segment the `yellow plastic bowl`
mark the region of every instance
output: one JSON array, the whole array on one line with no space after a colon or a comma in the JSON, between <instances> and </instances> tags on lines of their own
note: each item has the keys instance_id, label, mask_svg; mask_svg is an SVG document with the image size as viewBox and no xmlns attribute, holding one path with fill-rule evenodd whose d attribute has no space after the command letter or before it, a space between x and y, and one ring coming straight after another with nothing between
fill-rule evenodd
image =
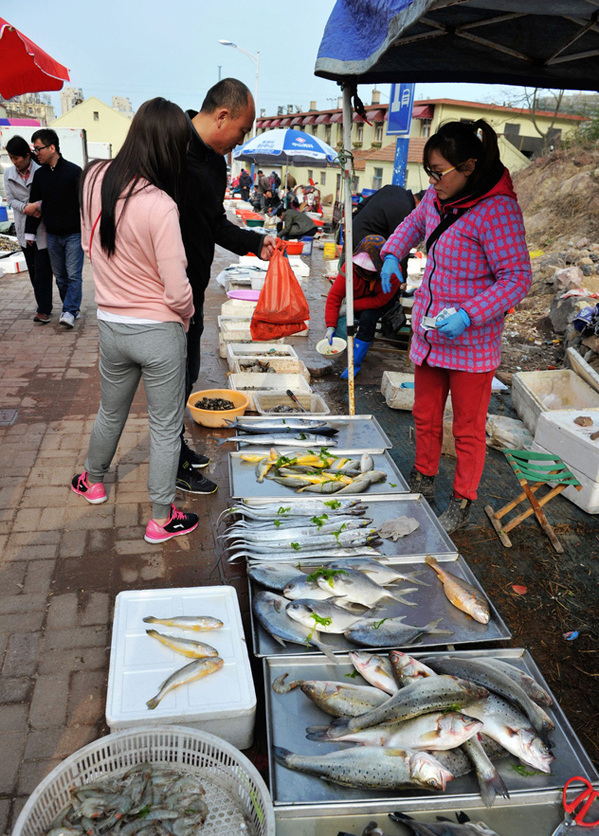
<instances>
[{"instance_id":1,"label":"yellow plastic bowl","mask_svg":"<svg viewBox=\"0 0 599 836\"><path fill-rule=\"evenodd\" d=\"M235 417L244 415L249 405L249 399L243 392L229 389L212 389L192 393L187 402L187 406L195 422L208 427L218 427L227 426L226 421ZM227 399L235 404L235 408L223 410L207 410L196 407L195 403L205 397Z\"/></svg>"}]
</instances>

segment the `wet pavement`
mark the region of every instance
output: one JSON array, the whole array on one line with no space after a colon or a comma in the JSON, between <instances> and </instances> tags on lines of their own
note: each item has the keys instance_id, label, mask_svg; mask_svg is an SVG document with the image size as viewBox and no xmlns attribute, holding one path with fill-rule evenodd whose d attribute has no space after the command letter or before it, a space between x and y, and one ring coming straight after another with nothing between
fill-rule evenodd
<instances>
[{"instance_id":1,"label":"wet pavement","mask_svg":"<svg viewBox=\"0 0 599 836\"><path fill-rule=\"evenodd\" d=\"M93 507L69 490L70 478L81 470L99 398L97 359L98 341L90 266L85 262L83 315L71 332L59 327L57 307L50 325L35 325L33 297L27 274L0 277L3 303L0 315L0 751L0 834L9 832L27 798L47 772L80 747L107 732L104 715L114 597L122 590L228 584L237 590L247 631L248 599L244 566L227 564L217 543L217 518L230 498L226 447L216 445L229 431L204 429L187 419L190 442L213 460L205 474L220 485L218 494L204 498L178 493L177 506L200 514L199 530L158 547L146 543L142 538L150 510L146 487L149 441L144 392L138 391L107 480L108 502ZM455 539L514 633L513 646L528 646L545 673L540 653L563 662L549 681L590 755L596 759L599 704L596 700L596 654L597 528L596 521L560 497L551 504L550 520L556 524L567 554L558 560L533 520L524 524L514 538L516 548L508 552L500 546L481 508L488 501L498 508L518 487L502 455L491 451L471 525ZM412 414L389 409L379 391L382 371L406 369L406 354L377 341L365 361L356 386L356 413L375 414L394 444L392 456L405 475L413 462ZM288 339L313 373L313 387L335 413L347 413L347 387L336 376L344 366L340 358L331 363L316 352L313 345L324 335L323 307L330 282L324 277L322 250L315 248L310 258L311 276L303 285L313 313L309 336ZM221 287L212 281L207 298L202 370L196 389L226 387L228 363L219 357L217 316L226 297ZM552 588L555 607L539 625L538 584L555 576L566 585L573 599ZM266 768L260 665L253 665L259 699L256 742L249 754L261 770ZM444 457L438 481L441 507L449 495L452 460ZM524 574L530 577L531 596L525 602L510 589ZM589 679L564 677L564 658L585 667ZM565 645L561 634L564 624L583 631L577 647ZM509 394L493 396L493 410L512 416ZM580 689L592 683L591 715L579 704ZM212 275L236 259L219 250Z\"/></svg>"}]
</instances>

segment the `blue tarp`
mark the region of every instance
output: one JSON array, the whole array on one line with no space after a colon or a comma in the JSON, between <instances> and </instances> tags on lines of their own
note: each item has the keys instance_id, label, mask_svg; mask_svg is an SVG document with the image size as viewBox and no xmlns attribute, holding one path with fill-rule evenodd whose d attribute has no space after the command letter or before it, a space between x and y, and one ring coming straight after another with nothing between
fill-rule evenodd
<instances>
[{"instance_id":1,"label":"blue tarp","mask_svg":"<svg viewBox=\"0 0 599 836\"><path fill-rule=\"evenodd\" d=\"M458 3L448 0L337 0L326 26L317 56L315 74L341 82L345 80L358 83L419 82L466 82L508 84L553 88L599 90L599 30L597 6L585 0L468 0Z\"/></svg>"}]
</instances>

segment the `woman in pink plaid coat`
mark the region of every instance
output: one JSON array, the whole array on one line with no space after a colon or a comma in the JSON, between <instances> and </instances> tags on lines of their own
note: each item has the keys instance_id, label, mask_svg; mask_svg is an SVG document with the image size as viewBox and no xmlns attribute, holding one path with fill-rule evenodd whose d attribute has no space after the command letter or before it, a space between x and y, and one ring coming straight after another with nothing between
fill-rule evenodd
<instances>
[{"instance_id":1,"label":"woman in pink plaid coat","mask_svg":"<svg viewBox=\"0 0 599 836\"><path fill-rule=\"evenodd\" d=\"M447 508L439 519L448 534L467 524L484 467L485 451L485 426L493 376L500 362L502 335L506 312L525 297L531 285L531 270L523 220L509 172L500 161L496 133L483 119L471 124L456 122L445 123L427 142L423 154L424 168L432 183L424 199L389 238L382 250L384 263L381 274L384 289L392 275L400 275L399 262L423 239L427 247L427 263L422 285L416 290L412 314L413 335L410 356L415 364L415 400L413 412L416 431L415 465L410 475L410 487L432 501L442 446L443 413L447 396L451 390L454 435L457 459L452 494Z\"/></svg>"}]
</instances>

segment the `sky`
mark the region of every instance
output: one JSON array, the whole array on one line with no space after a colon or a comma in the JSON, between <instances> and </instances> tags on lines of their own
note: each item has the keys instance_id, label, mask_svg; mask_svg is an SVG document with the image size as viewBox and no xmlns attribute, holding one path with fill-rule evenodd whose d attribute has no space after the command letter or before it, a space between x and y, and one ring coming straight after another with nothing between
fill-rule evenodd
<instances>
[{"instance_id":1,"label":"sky","mask_svg":"<svg viewBox=\"0 0 599 836\"><path fill-rule=\"evenodd\" d=\"M305 111L315 99L318 110L336 106L341 90L337 83L314 76L315 60L324 29L335 0L305 0L264 5L243 0L149 0L106 0L96 5L85 0L30 0L2 11L8 21L70 70L71 81L65 86L81 87L85 98L95 96L111 106L113 94L130 98L135 111L143 101L161 94L186 109L199 109L205 93L221 77L234 76L244 81L254 92L256 62L235 48L220 45L219 39L228 39L255 56L259 50L258 115L263 108L268 116L276 113L278 106L294 105ZM416 98L442 97L501 103L514 100L520 89L488 85L426 84L416 86ZM370 86L360 86L359 93L365 103L370 103ZM60 93L51 93L56 116L60 115ZM389 101L389 85L380 85L381 102Z\"/></svg>"}]
</instances>

